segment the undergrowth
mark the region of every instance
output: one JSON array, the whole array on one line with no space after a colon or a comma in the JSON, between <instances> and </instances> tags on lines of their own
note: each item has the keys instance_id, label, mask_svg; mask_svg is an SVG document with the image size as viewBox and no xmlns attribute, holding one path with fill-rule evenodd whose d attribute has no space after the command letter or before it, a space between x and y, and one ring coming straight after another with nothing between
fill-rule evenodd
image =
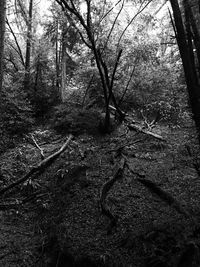
<instances>
[{"instance_id":1,"label":"undergrowth","mask_svg":"<svg viewBox=\"0 0 200 267\"><path fill-rule=\"evenodd\" d=\"M56 107L55 108L54 116L51 120L51 124L52 128L53 128L60 133L71 133L75 135L78 135L84 133L92 134L96 134L98 133L98 129L99 123L101 119L101 115L100 112L94 109L83 109L79 107L70 106L66 104L63 104Z\"/></svg>"}]
</instances>

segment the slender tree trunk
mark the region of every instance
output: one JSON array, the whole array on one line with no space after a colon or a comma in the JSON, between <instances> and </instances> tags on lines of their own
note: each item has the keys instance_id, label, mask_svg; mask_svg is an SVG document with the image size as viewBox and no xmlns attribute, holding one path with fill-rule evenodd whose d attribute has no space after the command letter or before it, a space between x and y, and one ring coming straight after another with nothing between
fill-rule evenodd
<instances>
[{"instance_id":1,"label":"slender tree trunk","mask_svg":"<svg viewBox=\"0 0 200 267\"><path fill-rule=\"evenodd\" d=\"M5 26L6 10L6 0L0 0L0 96L2 91L3 74L3 63L4 47L5 30Z\"/></svg>"},{"instance_id":2,"label":"slender tree trunk","mask_svg":"<svg viewBox=\"0 0 200 267\"><path fill-rule=\"evenodd\" d=\"M28 17L27 34L26 49L25 66L25 71L24 84L24 88L26 92L28 92L30 83L30 66L31 52L31 48L32 30L32 23L33 5L33 0L30 0L29 5L29 13Z\"/></svg>"},{"instance_id":3,"label":"slender tree trunk","mask_svg":"<svg viewBox=\"0 0 200 267\"><path fill-rule=\"evenodd\" d=\"M62 41L62 46L61 63L61 80L60 93L61 101L64 102L64 98L66 83L66 62L67 60L66 47L67 49L66 45L66 41L64 37L64 36L63 34Z\"/></svg>"},{"instance_id":4,"label":"slender tree trunk","mask_svg":"<svg viewBox=\"0 0 200 267\"><path fill-rule=\"evenodd\" d=\"M56 87L59 93L60 88L59 90L59 74L60 70L59 65L60 61L59 63L59 51L58 36L58 27L59 25L58 20L57 18L56 27L56 61L55 59L56 63L55 61L56 67Z\"/></svg>"}]
</instances>

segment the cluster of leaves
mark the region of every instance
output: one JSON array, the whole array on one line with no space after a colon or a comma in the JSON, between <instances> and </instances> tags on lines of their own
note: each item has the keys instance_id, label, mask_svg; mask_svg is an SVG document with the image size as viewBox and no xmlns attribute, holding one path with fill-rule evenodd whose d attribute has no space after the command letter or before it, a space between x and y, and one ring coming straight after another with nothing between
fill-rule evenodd
<instances>
[{"instance_id":1,"label":"cluster of leaves","mask_svg":"<svg viewBox=\"0 0 200 267\"><path fill-rule=\"evenodd\" d=\"M30 103L27 98L26 94L23 91L23 87L22 89L21 83L13 83L11 88L10 82L4 87L3 96L3 101L1 105L2 111L3 111L1 117L3 120L3 124L7 125L6 126L6 131L12 134L23 132L24 132L26 128L28 130L34 122L33 117L32 108Z\"/></svg>"},{"instance_id":2,"label":"cluster of leaves","mask_svg":"<svg viewBox=\"0 0 200 267\"><path fill-rule=\"evenodd\" d=\"M33 106L36 117L41 117L46 114L50 110L52 106L59 102L59 95L58 88L56 88L56 77L54 67L54 59L52 56L50 57L51 48L48 40L45 39L40 41L35 52L35 56L33 64L33 70L31 79L30 90L29 95L30 93L30 100Z\"/></svg>"},{"instance_id":3,"label":"cluster of leaves","mask_svg":"<svg viewBox=\"0 0 200 267\"><path fill-rule=\"evenodd\" d=\"M23 93L23 89L21 87L19 83L14 83L11 88L10 82L9 84L5 85L4 90L2 93L1 114L0 118L0 122L1 126L0 133L1 138L0 143L0 148L1 146L0 153L6 149L15 145L20 135L30 131L35 122L34 120L32 108L30 103L27 99L27 96Z\"/></svg>"},{"instance_id":4,"label":"cluster of leaves","mask_svg":"<svg viewBox=\"0 0 200 267\"><path fill-rule=\"evenodd\" d=\"M92 109L86 110L88 109L83 109L77 106L65 103L56 107L55 106L54 116L52 120L51 121L52 127L56 130L61 133L71 133L75 135L78 135L84 133L93 134L97 134L98 132L99 123L101 119L101 115L100 114L97 110Z\"/></svg>"}]
</instances>

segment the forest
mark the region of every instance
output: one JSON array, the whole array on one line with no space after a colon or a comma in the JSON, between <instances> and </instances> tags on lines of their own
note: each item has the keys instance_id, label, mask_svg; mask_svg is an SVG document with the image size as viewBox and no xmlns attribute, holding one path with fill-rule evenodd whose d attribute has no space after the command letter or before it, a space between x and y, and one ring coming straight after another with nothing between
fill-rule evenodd
<instances>
[{"instance_id":1,"label":"forest","mask_svg":"<svg viewBox=\"0 0 200 267\"><path fill-rule=\"evenodd\" d=\"M9 267L182 267L200 267L200 262L200 114L200 0L0 0L0 183L0 266Z\"/></svg>"}]
</instances>

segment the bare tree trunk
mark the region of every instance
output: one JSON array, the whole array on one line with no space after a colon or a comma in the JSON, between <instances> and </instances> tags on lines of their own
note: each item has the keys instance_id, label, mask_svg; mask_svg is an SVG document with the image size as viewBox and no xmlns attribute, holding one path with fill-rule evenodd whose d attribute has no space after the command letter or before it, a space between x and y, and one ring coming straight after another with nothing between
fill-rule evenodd
<instances>
[{"instance_id":1,"label":"bare tree trunk","mask_svg":"<svg viewBox=\"0 0 200 267\"><path fill-rule=\"evenodd\" d=\"M182 59L183 67L185 75L186 82L190 99L192 111L193 113L193 117L198 130L200 133L200 94L199 85L196 81L196 73L194 73L194 70L192 65L192 61L188 45L188 41L187 38L183 24L182 14L181 13L179 5L178 0L170 0L173 12L177 36L177 41L180 53Z\"/></svg>"},{"instance_id":2,"label":"bare tree trunk","mask_svg":"<svg viewBox=\"0 0 200 267\"><path fill-rule=\"evenodd\" d=\"M187 0L183 0L183 4L185 16L185 21L184 19L185 24L186 34L188 47L190 59L191 59L191 64L192 70L194 74L195 79L195 83L199 82L198 81L196 69L195 63L195 59L193 43L193 35L191 29L191 13L189 11L189 2L188 4Z\"/></svg>"},{"instance_id":3,"label":"bare tree trunk","mask_svg":"<svg viewBox=\"0 0 200 267\"><path fill-rule=\"evenodd\" d=\"M56 25L56 61L55 59L56 63L55 61L56 67L56 87L58 91L58 94L60 89L59 86L60 88L59 83L59 74L60 70L59 65L60 61L59 63L59 51L58 36L58 29L59 25L58 20L57 18Z\"/></svg>"},{"instance_id":4,"label":"bare tree trunk","mask_svg":"<svg viewBox=\"0 0 200 267\"><path fill-rule=\"evenodd\" d=\"M6 0L0 0L0 95L2 91L3 74L3 63L4 47L5 30L5 25L6 9Z\"/></svg>"},{"instance_id":5,"label":"bare tree trunk","mask_svg":"<svg viewBox=\"0 0 200 267\"><path fill-rule=\"evenodd\" d=\"M64 98L66 82L66 62L67 60L66 47L67 49L66 45L66 41L63 33L62 40L62 46L61 63L61 80L60 93L61 101L64 102Z\"/></svg>"},{"instance_id":6,"label":"bare tree trunk","mask_svg":"<svg viewBox=\"0 0 200 267\"><path fill-rule=\"evenodd\" d=\"M31 47L32 29L32 23L33 5L33 0L30 0L29 5L29 13L28 17L27 34L26 49L25 66L25 71L24 84L24 88L26 92L28 92L30 83L30 67L31 51Z\"/></svg>"}]
</instances>

